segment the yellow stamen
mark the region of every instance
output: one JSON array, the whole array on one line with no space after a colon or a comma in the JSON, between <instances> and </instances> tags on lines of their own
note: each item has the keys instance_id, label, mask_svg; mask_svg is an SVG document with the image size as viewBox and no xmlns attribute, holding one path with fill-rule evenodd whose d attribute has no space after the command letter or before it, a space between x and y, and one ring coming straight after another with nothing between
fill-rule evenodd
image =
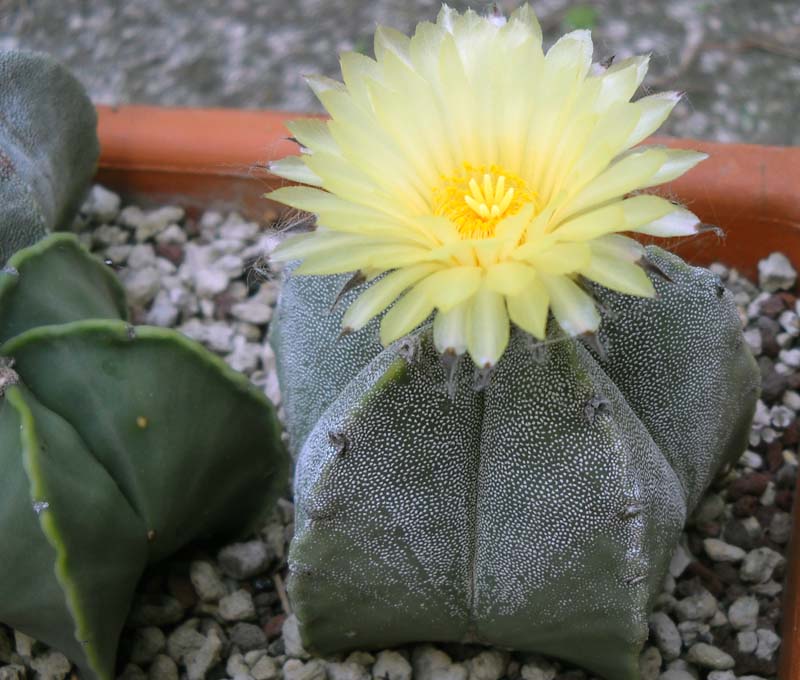
<instances>
[{"instance_id":1,"label":"yellow stamen","mask_svg":"<svg viewBox=\"0 0 800 680\"><path fill-rule=\"evenodd\" d=\"M433 190L433 201L436 214L446 216L454 222L463 238L468 239L492 237L497 223L506 216L515 214L527 203L533 202L538 205L538 197L520 177L498 166L476 167L464 162L462 172L449 177L443 177L443 184Z\"/></svg>"}]
</instances>

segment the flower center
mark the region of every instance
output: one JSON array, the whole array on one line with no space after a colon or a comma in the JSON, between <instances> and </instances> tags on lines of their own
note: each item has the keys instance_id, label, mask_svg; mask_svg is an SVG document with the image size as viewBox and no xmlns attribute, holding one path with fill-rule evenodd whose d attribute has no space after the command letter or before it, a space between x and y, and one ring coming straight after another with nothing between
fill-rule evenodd
<instances>
[{"instance_id":1,"label":"flower center","mask_svg":"<svg viewBox=\"0 0 800 680\"><path fill-rule=\"evenodd\" d=\"M521 178L497 165L476 167L464 162L463 171L449 177L444 177L442 184L433 191L435 214L444 216L454 221L463 239L489 238L493 237L497 223L505 217L517 213L526 203L537 202L537 194L529 189Z\"/></svg>"}]
</instances>

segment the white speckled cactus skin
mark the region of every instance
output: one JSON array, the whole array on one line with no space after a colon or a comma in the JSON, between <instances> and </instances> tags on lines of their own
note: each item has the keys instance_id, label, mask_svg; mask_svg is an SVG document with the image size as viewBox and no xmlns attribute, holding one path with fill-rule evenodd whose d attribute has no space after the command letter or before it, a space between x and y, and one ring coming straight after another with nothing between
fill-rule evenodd
<instances>
[{"instance_id":1,"label":"white speckled cactus skin","mask_svg":"<svg viewBox=\"0 0 800 680\"><path fill-rule=\"evenodd\" d=\"M580 665L611 680L638 678L638 655L647 637L647 615L682 527L716 470L742 453L758 393L758 370L743 341L735 304L714 275L651 246L647 257L673 281L654 279L659 296L652 301L594 289L605 310L600 340L604 355L553 330L545 350L517 331L485 390L476 390L473 366L464 358L451 381L432 344L427 326L383 351L374 326L339 340L339 320L349 298L331 312L330 306L346 277L288 277L272 329L292 446L299 455L296 478L296 534L290 553L290 594L308 647L322 653L355 648L383 647L423 640L476 642L552 655Z\"/></svg>"}]
</instances>

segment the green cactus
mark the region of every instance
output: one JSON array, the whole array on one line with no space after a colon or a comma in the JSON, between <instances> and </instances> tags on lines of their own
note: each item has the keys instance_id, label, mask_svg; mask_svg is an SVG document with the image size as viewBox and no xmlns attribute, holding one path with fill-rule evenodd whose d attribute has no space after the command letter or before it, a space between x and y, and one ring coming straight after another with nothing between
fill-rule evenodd
<instances>
[{"instance_id":1,"label":"green cactus","mask_svg":"<svg viewBox=\"0 0 800 680\"><path fill-rule=\"evenodd\" d=\"M262 393L216 357L175 331L127 324L123 291L111 272L79 246L73 235L51 235L33 247L17 252L9 262L15 273L0 274L0 399L0 537L6 557L0 564L0 620L62 650L81 670L84 678L114 678L117 641L143 569L193 540L224 541L255 528L285 485L288 459L282 447L274 411Z\"/></svg>"},{"instance_id":2,"label":"green cactus","mask_svg":"<svg viewBox=\"0 0 800 680\"><path fill-rule=\"evenodd\" d=\"M77 212L89 183L95 172L99 153L95 110L80 83L60 65L47 55L23 51L0 51L0 268L16 250L31 245L50 231L67 228Z\"/></svg>"},{"instance_id":3,"label":"green cactus","mask_svg":"<svg viewBox=\"0 0 800 680\"><path fill-rule=\"evenodd\" d=\"M340 338L341 314L355 294L350 292L332 312L331 306L347 277L288 276L272 326L271 339L276 352L291 444L299 456L295 481L296 533L290 552L290 594L307 647L323 654L355 648L383 647L424 640L475 642L556 656L613 680L638 679L638 655L648 635L647 617L683 525L717 470L743 452L758 393L758 368L745 346L733 298L710 271L691 267L656 247L646 249L658 294L655 299L629 297L597 287L593 291L605 311L597 343L570 340L552 323L548 342L539 344L517 330L492 376L477 373L468 360L443 362L434 350L428 325L384 350L377 340L377 319L361 332Z\"/></svg>"}]
</instances>

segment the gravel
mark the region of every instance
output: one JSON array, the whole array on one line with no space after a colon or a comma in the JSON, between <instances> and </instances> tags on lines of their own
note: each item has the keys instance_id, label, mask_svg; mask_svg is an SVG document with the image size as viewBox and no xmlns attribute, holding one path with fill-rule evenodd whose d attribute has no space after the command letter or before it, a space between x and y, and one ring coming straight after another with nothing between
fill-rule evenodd
<instances>
[{"instance_id":1,"label":"gravel","mask_svg":"<svg viewBox=\"0 0 800 680\"><path fill-rule=\"evenodd\" d=\"M787 288L793 275L779 257L771 256L760 267L760 280L772 290L757 287L734 270L715 264L713 268L732 292L740 308L747 339L760 365L764 386L747 451L736 464L721 472L699 505L677 547L649 622L650 638L640 660L641 680L775 680L779 650L780 601L792 520L791 506L797 471L797 446L800 439L800 376L795 366L800 347L799 301ZM248 680L467 680L593 680L588 674L551 659L470 645L426 644L317 659L303 649L295 616L285 609L286 550L294 528L292 499L285 498L257 534L211 554L201 546L190 546L179 556L153 568L141 583L120 647L121 677L131 680L219 679ZM223 357L234 368L246 374L281 410L274 356L265 339L279 287L260 262L276 242L268 230L239 216L208 212L196 219L173 205L150 211L120 204L116 195L96 186L82 211L80 238L100 256L111 260L132 297L132 320L176 328ZM23 634L0 628L0 680L33 677L33 668L41 668L57 677L64 667L64 658Z\"/></svg>"}]
</instances>

